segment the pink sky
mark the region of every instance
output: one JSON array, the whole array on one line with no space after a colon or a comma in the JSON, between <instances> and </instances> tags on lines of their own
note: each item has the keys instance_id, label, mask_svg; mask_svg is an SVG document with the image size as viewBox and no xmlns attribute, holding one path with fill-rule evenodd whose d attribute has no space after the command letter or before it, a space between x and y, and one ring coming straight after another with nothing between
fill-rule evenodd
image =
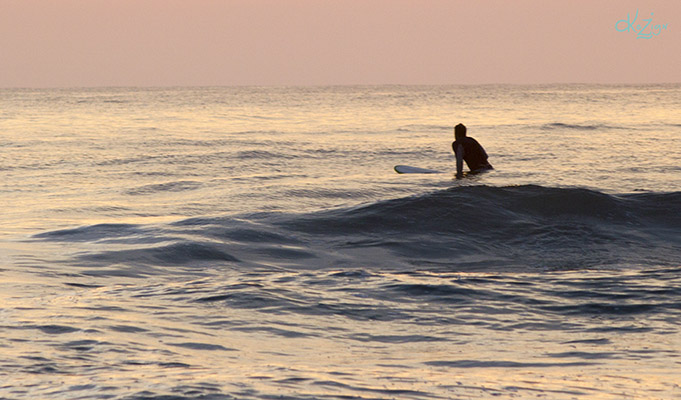
<instances>
[{"instance_id":1,"label":"pink sky","mask_svg":"<svg viewBox=\"0 0 681 400\"><path fill-rule=\"evenodd\" d=\"M0 87L263 85L390 84L549 83L563 82L624 83L681 82L681 0L667 0L271 0L0 0ZM636 34L615 31L616 22L639 9L639 22L653 14L652 24L668 24L667 29L651 39L636 39Z\"/></svg>"}]
</instances>

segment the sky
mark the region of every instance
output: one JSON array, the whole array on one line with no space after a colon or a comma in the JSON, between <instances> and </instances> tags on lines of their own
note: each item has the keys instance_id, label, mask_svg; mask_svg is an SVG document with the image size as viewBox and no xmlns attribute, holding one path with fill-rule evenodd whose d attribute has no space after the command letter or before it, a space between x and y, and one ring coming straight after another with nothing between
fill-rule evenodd
<instances>
[{"instance_id":1,"label":"sky","mask_svg":"<svg viewBox=\"0 0 681 400\"><path fill-rule=\"evenodd\" d=\"M681 82L681 0L198 0L0 0L0 87L203 86L276 85L568 83L658 83ZM658 36L637 39L636 24L647 25L646 18L652 23L641 34L652 33L659 24Z\"/></svg>"}]
</instances>

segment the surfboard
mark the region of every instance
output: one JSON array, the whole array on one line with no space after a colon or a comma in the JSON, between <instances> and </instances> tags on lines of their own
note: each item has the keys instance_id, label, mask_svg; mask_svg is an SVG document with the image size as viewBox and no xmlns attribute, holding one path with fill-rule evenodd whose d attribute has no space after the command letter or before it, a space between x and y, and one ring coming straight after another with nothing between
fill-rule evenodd
<instances>
[{"instance_id":1,"label":"surfboard","mask_svg":"<svg viewBox=\"0 0 681 400\"><path fill-rule=\"evenodd\" d=\"M400 174L414 174L412 173L422 174L443 173L442 171L435 170L416 167L403 165L398 165L394 167L395 171Z\"/></svg>"}]
</instances>

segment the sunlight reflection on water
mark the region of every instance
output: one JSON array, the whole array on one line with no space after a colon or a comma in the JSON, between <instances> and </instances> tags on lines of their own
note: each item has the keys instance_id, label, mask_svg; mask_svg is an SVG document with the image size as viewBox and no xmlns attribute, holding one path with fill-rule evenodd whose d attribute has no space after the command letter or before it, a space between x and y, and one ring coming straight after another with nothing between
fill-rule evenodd
<instances>
[{"instance_id":1,"label":"sunlight reflection on water","mask_svg":"<svg viewBox=\"0 0 681 400\"><path fill-rule=\"evenodd\" d=\"M681 98L679 85L635 86L566 85L401 87L1 90L3 141L0 145L0 220L0 398L228 399L233 398L546 398L561 399L678 398L680 357L678 188L681 183ZM452 175L452 125L462 121L488 151L495 171L457 181ZM392 168L399 163L447 171L432 175L397 175Z\"/></svg>"}]
</instances>

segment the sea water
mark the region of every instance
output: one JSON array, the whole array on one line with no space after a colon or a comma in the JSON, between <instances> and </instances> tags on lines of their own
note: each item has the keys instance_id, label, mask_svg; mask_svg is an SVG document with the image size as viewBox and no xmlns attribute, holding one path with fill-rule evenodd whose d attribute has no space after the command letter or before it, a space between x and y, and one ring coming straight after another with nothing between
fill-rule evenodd
<instances>
[{"instance_id":1,"label":"sea water","mask_svg":"<svg viewBox=\"0 0 681 400\"><path fill-rule=\"evenodd\" d=\"M546 85L301 87L36 89L0 89L0 399L349 399L435 398L670 399L681 397L681 84L638 86L596 85ZM452 152L453 126L460 123L484 146L496 170L456 180ZM397 175L392 169L397 163L440 170L442 174Z\"/></svg>"}]
</instances>

